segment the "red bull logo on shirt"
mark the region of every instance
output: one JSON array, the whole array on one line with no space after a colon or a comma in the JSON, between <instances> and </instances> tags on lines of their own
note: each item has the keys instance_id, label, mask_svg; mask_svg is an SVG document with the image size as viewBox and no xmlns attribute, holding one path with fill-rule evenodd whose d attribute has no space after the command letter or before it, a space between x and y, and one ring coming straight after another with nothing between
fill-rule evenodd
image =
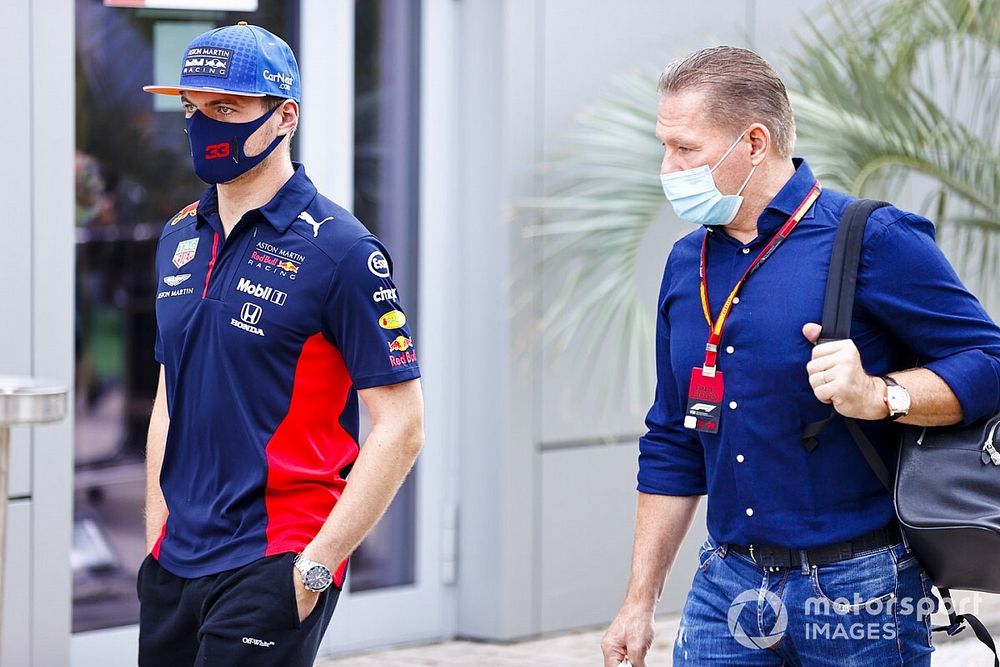
<instances>
[{"instance_id":1,"label":"red bull logo on shirt","mask_svg":"<svg viewBox=\"0 0 1000 667\"><path fill-rule=\"evenodd\" d=\"M388 358L391 364L394 368L416 363L417 359L416 353L413 349L412 339L401 335L388 343L390 352L396 352L400 354L390 354Z\"/></svg>"},{"instance_id":2,"label":"red bull logo on shirt","mask_svg":"<svg viewBox=\"0 0 1000 667\"><path fill-rule=\"evenodd\" d=\"M184 208L168 223L173 226L185 219L185 218L195 216L197 213L199 202L195 201Z\"/></svg>"},{"instance_id":3,"label":"red bull logo on shirt","mask_svg":"<svg viewBox=\"0 0 1000 667\"><path fill-rule=\"evenodd\" d=\"M412 339L403 336L399 336L388 343L390 351L404 352L412 347Z\"/></svg>"},{"instance_id":4,"label":"red bull logo on shirt","mask_svg":"<svg viewBox=\"0 0 1000 667\"><path fill-rule=\"evenodd\" d=\"M251 251L247 264L264 270L277 276L294 280L305 258L300 254L285 250L273 245L262 242L257 244L257 248Z\"/></svg>"}]
</instances>

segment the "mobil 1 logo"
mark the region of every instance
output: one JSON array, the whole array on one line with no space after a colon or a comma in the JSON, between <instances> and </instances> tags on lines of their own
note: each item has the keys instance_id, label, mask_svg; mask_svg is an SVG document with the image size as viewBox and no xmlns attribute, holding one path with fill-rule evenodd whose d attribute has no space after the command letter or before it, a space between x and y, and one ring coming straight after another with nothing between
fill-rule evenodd
<instances>
[{"instance_id":1,"label":"mobil 1 logo","mask_svg":"<svg viewBox=\"0 0 1000 667\"><path fill-rule=\"evenodd\" d=\"M287 293L259 283L256 283L246 278L240 278L236 287L237 291L259 298L279 306L284 306L287 297Z\"/></svg>"}]
</instances>

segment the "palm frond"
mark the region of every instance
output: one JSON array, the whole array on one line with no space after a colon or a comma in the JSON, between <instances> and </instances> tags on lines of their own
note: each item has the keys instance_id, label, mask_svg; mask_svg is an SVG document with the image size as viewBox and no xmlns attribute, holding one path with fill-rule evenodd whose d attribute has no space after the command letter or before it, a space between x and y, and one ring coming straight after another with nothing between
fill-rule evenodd
<instances>
[{"instance_id":1,"label":"palm frond","mask_svg":"<svg viewBox=\"0 0 1000 667\"><path fill-rule=\"evenodd\" d=\"M544 195L517 201L518 211L534 216L535 222L524 227L524 234L537 246L536 263L524 268L517 287L531 295L529 300L541 305L536 329L545 348L555 356L573 350L588 368L601 358L621 359L616 372L604 382L583 385L603 393L609 401L600 400L618 410L622 402L609 399L624 397L636 406L647 401L654 371L652 355L655 311L640 301L635 277L640 248L651 224L666 206L657 174L662 148L654 137L656 93L655 80L633 74L618 81L608 97L581 115L565 139L566 149L549 157L543 167Z\"/></svg>"},{"instance_id":2,"label":"palm frond","mask_svg":"<svg viewBox=\"0 0 1000 667\"><path fill-rule=\"evenodd\" d=\"M1000 130L994 114L1000 99L1000 0L898 0L862 10L843 2L832 3L828 17L834 30L815 25L797 53L790 57L792 74L788 89L799 125L799 151L810 156L817 174L825 183L860 196L875 196L897 200L916 190L921 212L949 231L946 248L965 280L981 295L992 294L1000 275L1000 263L990 261L993 244L985 240L1000 231Z\"/></svg>"}]
</instances>

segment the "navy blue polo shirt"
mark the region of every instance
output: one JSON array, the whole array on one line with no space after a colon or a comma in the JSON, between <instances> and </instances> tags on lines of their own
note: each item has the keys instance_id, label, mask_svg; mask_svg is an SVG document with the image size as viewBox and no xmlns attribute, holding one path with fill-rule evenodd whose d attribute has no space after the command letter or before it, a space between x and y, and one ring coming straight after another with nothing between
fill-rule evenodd
<instances>
[{"instance_id":1,"label":"navy blue polo shirt","mask_svg":"<svg viewBox=\"0 0 1000 667\"><path fill-rule=\"evenodd\" d=\"M808 454L801 443L804 425L827 417L831 408L815 399L806 369L814 347L801 334L803 324L821 321L826 281L834 239L841 215L852 197L825 189L792 234L745 285L726 323L717 364L726 382L719 433L709 434L683 428L691 370L703 364L709 331L699 298L699 260L704 237L709 234L707 268L712 313L714 317L746 268L806 196L816 179L805 161L795 159L796 172L758 218L758 238L744 245L721 230L698 229L676 243L667 260L660 292L656 332L657 384L654 403L646 418L648 433L639 441L639 492L684 496L708 494L708 531L718 542L742 544L765 543L792 548L810 548L846 540L885 524L894 516L892 499L868 467L842 420L836 418L820 437L818 449ZM950 385L962 406L966 424L989 415L1000 407L1000 331L974 296L963 285L935 243L933 224L919 216L889 206L873 213L865 233L852 329L866 371L873 376L911 368L915 356ZM899 426L886 422L863 422L863 428L886 460L893 460Z\"/></svg>"},{"instance_id":2,"label":"navy blue polo shirt","mask_svg":"<svg viewBox=\"0 0 1000 667\"><path fill-rule=\"evenodd\" d=\"M294 174L267 205L247 213L225 238L217 207L217 192L214 186L165 225L157 248L156 359L164 366L170 422L160 480L169 515L152 554L166 570L183 577L198 577L238 567L268 555L301 550L314 538L342 493L348 473L359 452L358 389L395 384L419 377L416 353L385 248L357 219L319 193L298 163ZM342 585L346 561L335 571L335 584Z\"/></svg>"}]
</instances>

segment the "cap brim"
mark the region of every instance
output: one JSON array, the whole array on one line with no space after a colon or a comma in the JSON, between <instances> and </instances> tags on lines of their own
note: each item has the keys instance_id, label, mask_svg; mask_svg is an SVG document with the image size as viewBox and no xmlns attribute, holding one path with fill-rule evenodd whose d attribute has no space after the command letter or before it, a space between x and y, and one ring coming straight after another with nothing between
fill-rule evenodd
<instances>
[{"instance_id":1,"label":"cap brim","mask_svg":"<svg viewBox=\"0 0 1000 667\"><path fill-rule=\"evenodd\" d=\"M183 92L187 91L198 92L214 92L247 97L266 97L265 93L236 92L214 87L206 87L188 86L184 87L148 85L143 87L144 91L150 93L157 94L178 96Z\"/></svg>"}]
</instances>

